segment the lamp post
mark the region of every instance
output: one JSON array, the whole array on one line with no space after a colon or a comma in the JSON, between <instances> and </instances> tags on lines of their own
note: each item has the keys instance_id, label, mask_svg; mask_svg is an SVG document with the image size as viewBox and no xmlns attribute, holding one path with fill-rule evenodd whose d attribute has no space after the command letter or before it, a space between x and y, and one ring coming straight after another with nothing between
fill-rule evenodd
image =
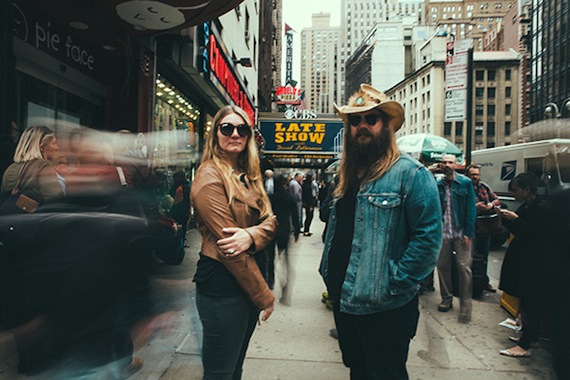
<instances>
[{"instance_id":1,"label":"lamp post","mask_svg":"<svg viewBox=\"0 0 570 380\"><path fill-rule=\"evenodd\" d=\"M547 103L545 108L544 111L544 118L547 119L560 118L561 116L558 106L554 102L551 102Z\"/></svg>"},{"instance_id":2,"label":"lamp post","mask_svg":"<svg viewBox=\"0 0 570 380\"><path fill-rule=\"evenodd\" d=\"M563 118L570 118L570 97L563 101L562 109L560 111L560 116Z\"/></svg>"}]
</instances>

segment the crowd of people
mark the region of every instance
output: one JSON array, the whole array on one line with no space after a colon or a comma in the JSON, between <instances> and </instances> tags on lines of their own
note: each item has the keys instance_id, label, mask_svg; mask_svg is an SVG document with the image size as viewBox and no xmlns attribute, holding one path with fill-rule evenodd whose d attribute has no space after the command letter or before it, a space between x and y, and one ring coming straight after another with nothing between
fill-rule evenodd
<instances>
[{"instance_id":1,"label":"crowd of people","mask_svg":"<svg viewBox=\"0 0 570 380\"><path fill-rule=\"evenodd\" d=\"M451 312L455 294L459 299L458 323L470 324L475 312L472 299L486 292L497 292L486 273L490 246L490 224L500 221L513 235L503 262L499 289L520 299L521 336L510 338L517 345L499 352L508 357L528 357L540 336L540 323L552 302L566 290L560 264L569 262L564 252L567 237L554 232L569 228L565 208L556 210L537 196L538 179L531 173L518 174L508 185L520 207L516 210L505 210L491 188L482 180L481 166L470 165L464 175L458 172L456 155L444 155L437 167L438 177L420 162L399 151L394 136L404 121L404 106L364 83L343 106L334 105L345 126L343 156L335 181L321 180L320 186L315 171L288 173L262 169L252 123L241 107L225 106L214 116L201 161L191 184L183 172L176 173L167 195L157 201L153 176L147 164L140 165L141 151L134 155L122 144L109 144L97 134L85 134L71 158L60 152L53 130L45 127L28 127L20 138L13 163L4 173L1 190L20 197L9 211L1 210L2 215L42 214L42 209L59 202L86 210L106 211L136 217L148 222L161 220L185 237L187 224L193 218L202 240L194 279L197 291L196 304L203 330L202 357L205 379L240 379L248 346L259 318L266 322L275 309L275 286L279 283L280 303L290 306L294 267L290 264L289 245L301 235L309 237L316 207L320 207L320 219L327 224L322 236L324 247L319 271L326 286L344 364L350 368L351 379L408 379L407 362L409 346L418 326L420 289L434 290L433 276L436 271L441 299L437 311ZM149 316L144 277L148 269L140 268L140 275L118 289L109 288L119 306L104 321L114 333L107 355L128 375L143 367L142 360L134 356L129 330L139 321ZM23 372L32 372L29 328L18 337ZM554 364L561 379L568 374L566 343L558 341ZM554 326L566 337L568 330L561 318L554 318ZM18 321L24 324L45 322L33 314ZM135 235L153 235L133 227ZM9 276L3 270L3 286ZM66 205L54 208L67 212ZM143 250L141 242L132 249ZM55 312L53 324L60 323Z\"/></svg>"}]
</instances>

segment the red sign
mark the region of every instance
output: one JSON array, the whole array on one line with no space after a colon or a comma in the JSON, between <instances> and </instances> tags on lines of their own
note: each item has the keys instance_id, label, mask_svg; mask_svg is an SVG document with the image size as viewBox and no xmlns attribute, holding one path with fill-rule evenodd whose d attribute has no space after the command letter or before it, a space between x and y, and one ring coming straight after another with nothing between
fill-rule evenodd
<instances>
[{"instance_id":1,"label":"red sign","mask_svg":"<svg viewBox=\"0 0 570 380\"><path fill-rule=\"evenodd\" d=\"M276 96L278 100L276 104L301 105L301 92L300 88L294 87L289 84L285 86L277 86L276 92Z\"/></svg>"},{"instance_id":2,"label":"red sign","mask_svg":"<svg viewBox=\"0 0 570 380\"><path fill-rule=\"evenodd\" d=\"M248 115L252 123L256 123L255 116L255 110L246 92L242 87L235 73L229 65L223 52L218 45L213 34L209 36L209 60L210 68L212 73L226 91L229 96L237 106L241 107Z\"/></svg>"}]
</instances>

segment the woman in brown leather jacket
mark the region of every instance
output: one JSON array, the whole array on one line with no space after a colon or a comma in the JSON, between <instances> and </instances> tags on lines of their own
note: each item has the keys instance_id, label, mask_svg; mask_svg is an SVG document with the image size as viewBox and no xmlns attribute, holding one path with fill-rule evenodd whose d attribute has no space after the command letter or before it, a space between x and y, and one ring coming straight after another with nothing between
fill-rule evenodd
<instances>
[{"instance_id":1,"label":"woman in brown leather jacket","mask_svg":"<svg viewBox=\"0 0 570 380\"><path fill-rule=\"evenodd\" d=\"M274 237L277 223L264 189L257 149L252 127L247 115L241 108L234 106L224 106L214 117L212 129L207 139L201 164L196 174L191 191L191 201L195 209L197 226L202 236L202 245L196 274L194 278L197 288L197 306L203 327L203 353L204 379L240 379L246 351L261 309L263 312L261 320L267 320L273 311L274 297L266 282L267 257L264 249Z\"/></svg>"}]
</instances>

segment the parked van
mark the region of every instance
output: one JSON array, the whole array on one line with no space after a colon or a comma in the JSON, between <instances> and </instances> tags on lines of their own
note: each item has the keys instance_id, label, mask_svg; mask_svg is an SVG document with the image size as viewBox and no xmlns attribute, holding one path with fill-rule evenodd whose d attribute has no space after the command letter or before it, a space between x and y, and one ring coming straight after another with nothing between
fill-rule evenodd
<instances>
[{"instance_id":1,"label":"parked van","mask_svg":"<svg viewBox=\"0 0 570 380\"><path fill-rule=\"evenodd\" d=\"M516 210L518 206L508 188L509 182L517 175L524 172L533 172L540 180L537 195L547 198L570 187L570 139L551 139L473 151L472 155L472 163L481 165L481 180L487 183L507 206L509 209Z\"/></svg>"}]
</instances>

